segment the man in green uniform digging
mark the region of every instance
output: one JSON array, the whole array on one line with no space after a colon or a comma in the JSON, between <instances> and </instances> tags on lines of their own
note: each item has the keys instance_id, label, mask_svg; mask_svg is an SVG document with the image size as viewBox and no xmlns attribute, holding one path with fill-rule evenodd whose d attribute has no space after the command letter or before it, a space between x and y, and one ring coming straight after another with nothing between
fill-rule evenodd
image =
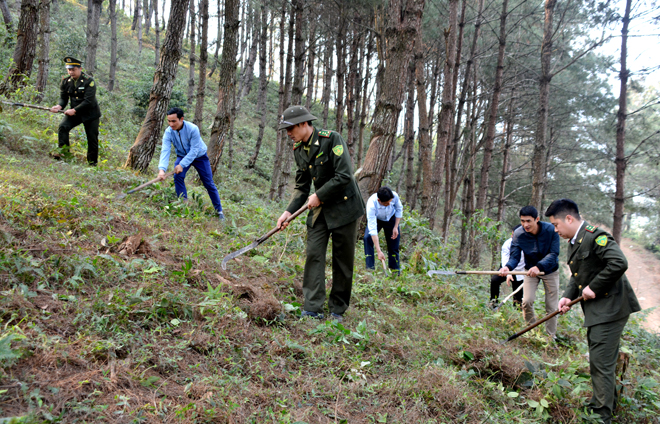
<instances>
[{"instance_id":1,"label":"man in green uniform digging","mask_svg":"<svg viewBox=\"0 0 660 424\"><path fill-rule=\"evenodd\" d=\"M327 130L319 130L312 126L312 121L318 119L302 106L294 106L287 109L281 118L279 129L285 129L293 144L294 155L297 167L294 194L286 210L277 221L277 227L286 228L285 220L308 201L309 214L307 220L308 230L306 260L303 279L304 309L302 315L322 319L325 299L325 263L328 240L332 235L332 256L333 282L328 304L332 319L341 321L344 313L349 306L352 287L355 247L357 239L358 220L364 213L364 203L353 175L353 164L346 144L339 133ZM315 192L309 196L313 184Z\"/></svg>"},{"instance_id":2,"label":"man in green uniform digging","mask_svg":"<svg viewBox=\"0 0 660 424\"><path fill-rule=\"evenodd\" d=\"M88 164L94 166L98 163L98 147L99 125L101 113L96 97L96 88L94 80L82 72L82 61L68 56L63 59L69 76L62 79L60 86L60 97L57 105L53 106L50 111L54 113L62 110L70 103L70 108L64 111L64 117L58 129L58 147L67 155L69 147L69 132L78 125L83 124L87 138L88 146L87 157ZM60 158L62 154L57 154L53 157Z\"/></svg>"},{"instance_id":3,"label":"man in green uniform digging","mask_svg":"<svg viewBox=\"0 0 660 424\"><path fill-rule=\"evenodd\" d=\"M572 273L566 289L558 303L558 308L562 314L569 310L568 303L582 295L585 299L581 304L584 314L584 325L587 329L590 367L593 389L593 395L590 401L590 408L600 415L605 424L611 423L613 410L616 404L616 378L615 374L621 336L630 314L641 310L640 306L633 290L625 274L628 266L625 256L610 234L585 222L580 216L577 204L570 199L560 199L553 202L548 208L545 213L561 238L569 239L568 254L568 264Z\"/></svg>"}]
</instances>

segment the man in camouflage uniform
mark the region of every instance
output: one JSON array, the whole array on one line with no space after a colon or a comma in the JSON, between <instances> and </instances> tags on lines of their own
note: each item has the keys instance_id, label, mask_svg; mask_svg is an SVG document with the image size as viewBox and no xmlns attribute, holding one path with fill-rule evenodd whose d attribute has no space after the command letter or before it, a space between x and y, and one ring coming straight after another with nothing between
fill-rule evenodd
<instances>
[{"instance_id":1,"label":"man in camouflage uniform","mask_svg":"<svg viewBox=\"0 0 660 424\"><path fill-rule=\"evenodd\" d=\"M566 289L558 303L558 308L563 314L570 309L567 305L574 299L583 296L585 300L580 302L584 313L584 325L587 329L590 368L593 390L590 406L593 411L600 415L605 424L610 424L617 399L616 390L616 369L620 339L630 314L641 309L634 292L625 274L628 265L625 256L612 236L603 230L590 225L580 217L577 204L569 199L560 199L553 202L545 213L561 237L569 240L568 253L568 264L572 273Z\"/></svg>"},{"instance_id":2,"label":"man in camouflage uniform","mask_svg":"<svg viewBox=\"0 0 660 424\"><path fill-rule=\"evenodd\" d=\"M58 132L58 144L60 149L67 152L69 147L69 132L78 125L83 124L85 129L88 144L87 157L88 163L93 166L98 163L98 144L99 124L101 113L96 97L96 87L93 78L89 77L82 72L81 61L69 56L64 58L65 65L69 76L63 77L60 87L60 96L58 104L50 109L51 112L56 113L66 107L69 100L71 108L64 111L64 118L60 124ZM62 155L56 155L57 159Z\"/></svg>"},{"instance_id":3,"label":"man in camouflage uniform","mask_svg":"<svg viewBox=\"0 0 660 424\"><path fill-rule=\"evenodd\" d=\"M339 133L327 130L319 130L312 126L312 121L318 119L302 106L294 106L287 109L281 118L279 129L285 129L293 143L294 155L297 167L294 193L289 205L277 222L278 228L288 226L284 221L308 201L308 218L307 253L303 281L304 307L303 315L321 319L326 296L325 287L325 262L328 239L332 236L332 256L333 280L328 305L332 318L340 322L350 302L353 274L355 247L357 239L358 220L364 213L364 203L353 175L353 164L346 144ZM312 184L316 191L310 196Z\"/></svg>"}]
</instances>

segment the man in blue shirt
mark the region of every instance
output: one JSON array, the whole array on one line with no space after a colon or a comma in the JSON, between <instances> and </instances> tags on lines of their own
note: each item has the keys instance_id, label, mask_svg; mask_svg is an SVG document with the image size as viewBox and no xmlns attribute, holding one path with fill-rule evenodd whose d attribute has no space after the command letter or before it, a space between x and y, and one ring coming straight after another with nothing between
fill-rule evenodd
<instances>
[{"instance_id":1,"label":"man in blue shirt","mask_svg":"<svg viewBox=\"0 0 660 424\"><path fill-rule=\"evenodd\" d=\"M519 213L522 227L514 231L510 252L510 258L506 265L500 269L500 275L505 276L518 265L521 258L521 252L524 252L526 275L523 284L523 316L529 324L536 322L536 318L533 307L539 282L543 280L545 291L545 308L547 314L553 313L558 302L559 281L558 262L558 255L560 250L559 237L552 224L545 222L540 222L538 212L533 206L526 206L521 209ZM553 340L556 334L557 316L545 322L546 330ZM542 271L545 275L539 275Z\"/></svg>"},{"instance_id":2,"label":"man in blue shirt","mask_svg":"<svg viewBox=\"0 0 660 424\"><path fill-rule=\"evenodd\" d=\"M390 269L400 270L399 255L400 234L399 229L399 224L402 217L403 206L398 195L388 187L382 187L368 199L366 212L367 218L367 226L364 237L364 244L366 263L367 269L375 269L374 248L375 245L379 261L385 260L385 256L382 251L379 243L378 234L381 228L383 228L386 239L388 254L388 265Z\"/></svg>"},{"instance_id":3,"label":"man in blue shirt","mask_svg":"<svg viewBox=\"0 0 660 424\"><path fill-rule=\"evenodd\" d=\"M183 119L184 113L182 109L175 107L167 111L167 120L169 127L164 133L160 158L158 178L162 181L168 168L170 153L173 145L177 156L174 169L174 179L177 196L187 199L187 192L184 180L187 172L192 165L196 169L202 182L221 221L225 219L218 191L214 183L206 146L202 140L198 127L192 123Z\"/></svg>"}]
</instances>

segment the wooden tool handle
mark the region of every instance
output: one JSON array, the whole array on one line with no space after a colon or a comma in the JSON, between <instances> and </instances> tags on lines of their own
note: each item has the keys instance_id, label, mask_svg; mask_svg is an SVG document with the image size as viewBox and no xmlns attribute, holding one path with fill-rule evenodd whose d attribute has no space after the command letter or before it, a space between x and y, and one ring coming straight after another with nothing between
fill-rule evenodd
<instances>
[{"instance_id":1,"label":"wooden tool handle","mask_svg":"<svg viewBox=\"0 0 660 424\"><path fill-rule=\"evenodd\" d=\"M161 180L158 178L156 178L143 184L133 189L125 193L127 194L131 194ZM164 177L164 178L168 178L174 174L174 171L169 171L171 172L166 173Z\"/></svg>"},{"instance_id":2,"label":"wooden tool handle","mask_svg":"<svg viewBox=\"0 0 660 424\"><path fill-rule=\"evenodd\" d=\"M285 223L289 223L299 216L301 214L306 210L308 209L308 203L306 202L302 207L287 218L284 222ZM272 229L267 233L263 235L263 236L256 240L259 244L269 238L274 234L280 231L282 229L280 228L275 227Z\"/></svg>"},{"instance_id":3,"label":"wooden tool handle","mask_svg":"<svg viewBox=\"0 0 660 424\"><path fill-rule=\"evenodd\" d=\"M457 271L454 273L459 274L465 274L486 275L498 275L500 271ZM508 275L527 275L527 271L513 271L508 273ZM541 272L537 275L545 275L545 272Z\"/></svg>"},{"instance_id":4,"label":"wooden tool handle","mask_svg":"<svg viewBox=\"0 0 660 424\"><path fill-rule=\"evenodd\" d=\"M527 332L557 315L561 312L558 310L541 319L515 334L509 337L505 342L511 341L512 340ZM581 296L571 302L566 306L570 307L583 300L584 300L584 296Z\"/></svg>"}]
</instances>

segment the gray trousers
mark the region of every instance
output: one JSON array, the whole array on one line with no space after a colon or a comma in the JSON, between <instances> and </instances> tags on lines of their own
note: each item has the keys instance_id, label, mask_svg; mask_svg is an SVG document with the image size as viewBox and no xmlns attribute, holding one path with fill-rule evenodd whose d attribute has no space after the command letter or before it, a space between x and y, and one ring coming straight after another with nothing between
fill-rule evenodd
<instances>
[{"instance_id":1,"label":"gray trousers","mask_svg":"<svg viewBox=\"0 0 660 424\"><path fill-rule=\"evenodd\" d=\"M616 321L595 325L588 328L587 335L589 350L590 371L593 388L593 395L589 404L592 410L600 415L605 424L611 424L612 414L617 400L616 393L616 369L619 350L619 345L621 336L629 317L625 317Z\"/></svg>"},{"instance_id":2,"label":"gray trousers","mask_svg":"<svg viewBox=\"0 0 660 424\"><path fill-rule=\"evenodd\" d=\"M545 306L546 314L549 314L557 310L559 291L559 270L549 274L535 277L525 276L523 284L523 300L522 304L523 312L523 316L527 323L531 324L537 321L534 310L534 303L539 282L543 281L545 292ZM555 336L557 325L557 316L556 316L545 322L546 331L551 336Z\"/></svg>"}]
</instances>

